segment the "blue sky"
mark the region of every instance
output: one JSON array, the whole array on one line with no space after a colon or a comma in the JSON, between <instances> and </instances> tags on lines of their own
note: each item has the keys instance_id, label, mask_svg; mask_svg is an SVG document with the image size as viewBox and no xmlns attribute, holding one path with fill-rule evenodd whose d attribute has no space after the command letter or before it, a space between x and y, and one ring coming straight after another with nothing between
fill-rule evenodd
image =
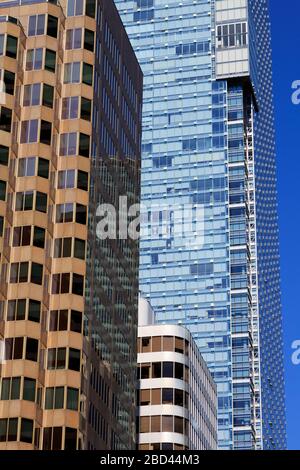
<instances>
[{"instance_id":1,"label":"blue sky","mask_svg":"<svg viewBox=\"0 0 300 470\"><path fill-rule=\"evenodd\" d=\"M300 222L299 197L300 183L300 159L299 144L300 122L300 106L293 105L291 99L291 85L294 80L300 80L300 62L299 58L300 38L299 20L300 16L300 0L289 0L282 2L275 0L270 0L272 28L273 54L274 86L277 134L278 184L281 245L282 292L285 344L286 389L287 402L288 442L289 449L300 449L300 366L293 365L291 359L292 352L291 345L294 340L300 340L300 312L299 305L300 283L300 246L299 242Z\"/></svg>"}]
</instances>

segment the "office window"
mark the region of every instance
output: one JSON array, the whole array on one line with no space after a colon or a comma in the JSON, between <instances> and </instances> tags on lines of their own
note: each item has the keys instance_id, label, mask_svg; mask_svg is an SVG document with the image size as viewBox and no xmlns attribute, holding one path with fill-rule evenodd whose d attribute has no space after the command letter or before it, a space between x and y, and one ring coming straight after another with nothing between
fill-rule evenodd
<instances>
[{"instance_id":1,"label":"office window","mask_svg":"<svg viewBox=\"0 0 300 470\"><path fill-rule=\"evenodd\" d=\"M163 390L162 388L162 404L173 404L173 391L172 387L171 389L164 388Z\"/></svg>"},{"instance_id":2,"label":"office window","mask_svg":"<svg viewBox=\"0 0 300 470\"><path fill-rule=\"evenodd\" d=\"M23 211L32 210L33 208L33 195L34 195L33 191L29 191L25 192L18 192L16 195L16 199L15 210L18 211Z\"/></svg>"},{"instance_id":3,"label":"office window","mask_svg":"<svg viewBox=\"0 0 300 470\"><path fill-rule=\"evenodd\" d=\"M48 179L49 177L49 161L43 158L38 157L38 176L43 178Z\"/></svg>"},{"instance_id":4,"label":"office window","mask_svg":"<svg viewBox=\"0 0 300 470\"><path fill-rule=\"evenodd\" d=\"M30 361L37 362L38 356L39 343L37 339L31 338L27 338L26 345L26 355L25 357L27 361Z\"/></svg>"},{"instance_id":5,"label":"office window","mask_svg":"<svg viewBox=\"0 0 300 470\"><path fill-rule=\"evenodd\" d=\"M173 377L173 373L174 365L172 362L163 362L163 377L169 377L169 378Z\"/></svg>"},{"instance_id":6,"label":"office window","mask_svg":"<svg viewBox=\"0 0 300 470\"><path fill-rule=\"evenodd\" d=\"M82 82L85 84L92 86L93 82L93 66L89 64L85 63L83 63L82 74Z\"/></svg>"},{"instance_id":7,"label":"office window","mask_svg":"<svg viewBox=\"0 0 300 470\"><path fill-rule=\"evenodd\" d=\"M40 70L42 69L43 61L43 50L42 48L38 48L36 49L31 49L27 51L26 65L26 69L27 71Z\"/></svg>"},{"instance_id":8,"label":"office window","mask_svg":"<svg viewBox=\"0 0 300 470\"><path fill-rule=\"evenodd\" d=\"M19 399L20 397L21 379L20 377L14 377L12 378L11 379L11 388L10 399L12 400Z\"/></svg>"},{"instance_id":9,"label":"office window","mask_svg":"<svg viewBox=\"0 0 300 470\"><path fill-rule=\"evenodd\" d=\"M84 157L89 158L90 154L90 136L85 134L80 133L79 140L79 155Z\"/></svg>"},{"instance_id":10,"label":"office window","mask_svg":"<svg viewBox=\"0 0 300 470\"><path fill-rule=\"evenodd\" d=\"M93 31L86 29L85 28L84 37L84 49L88 50L92 52L94 51L94 36L95 36Z\"/></svg>"},{"instance_id":11,"label":"office window","mask_svg":"<svg viewBox=\"0 0 300 470\"><path fill-rule=\"evenodd\" d=\"M55 240L54 245L54 258L69 257L71 257L72 253L72 240L71 236L66 238L60 238Z\"/></svg>"},{"instance_id":12,"label":"office window","mask_svg":"<svg viewBox=\"0 0 300 470\"><path fill-rule=\"evenodd\" d=\"M49 331L66 331L68 328L68 310L54 310L50 312L49 327Z\"/></svg>"},{"instance_id":13,"label":"office window","mask_svg":"<svg viewBox=\"0 0 300 470\"><path fill-rule=\"evenodd\" d=\"M9 147L2 145L0 145L0 165L8 166L9 152Z\"/></svg>"},{"instance_id":14,"label":"office window","mask_svg":"<svg viewBox=\"0 0 300 470\"><path fill-rule=\"evenodd\" d=\"M175 391L174 404L177 406L184 406L184 397L183 390L176 389ZM187 406L188 404L188 398L187 396L186 405Z\"/></svg>"},{"instance_id":15,"label":"office window","mask_svg":"<svg viewBox=\"0 0 300 470\"><path fill-rule=\"evenodd\" d=\"M71 317L70 326L70 330L74 332L81 333L82 331L82 313L78 311L72 310L71 311Z\"/></svg>"},{"instance_id":16,"label":"office window","mask_svg":"<svg viewBox=\"0 0 300 470\"><path fill-rule=\"evenodd\" d=\"M15 74L12 72L5 70L4 71L4 78L5 89L5 93L12 95L14 95L15 85Z\"/></svg>"},{"instance_id":17,"label":"office window","mask_svg":"<svg viewBox=\"0 0 300 470\"><path fill-rule=\"evenodd\" d=\"M175 50L177 55L183 55L200 54L204 54L210 51L210 42L208 41L199 41L201 42L196 42L181 44L177 45Z\"/></svg>"},{"instance_id":18,"label":"office window","mask_svg":"<svg viewBox=\"0 0 300 470\"><path fill-rule=\"evenodd\" d=\"M17 441L18 427L18 418L9 418L8 421L8 426L7 441Z\"/></svg>"},{"instance_id":19,"label":"office window","mask_svg":"<svg viewBox=\"0 0 300 470\"><path fill-rule=\"evenodd\" d=\"M34 15L29 17L28 30L28 36L32 36L43 35L45 31L45 15Z\"/></svg>"},{"instance_id":20,"label":"office window","mask_svg":"<svg viewBox=\"0 0 300 470\"><path fill-rule=\"evenodd\" d=\"M66 361L66 348L50 348L49 350L48 348L47 368L48 370L59 369L65 369Z\"/></svg>"},{"instance_id":21,"label":"office window","mask_svg":"<svg viewBox=\"0 0 300 470\"><path fill-rule=\"evenodd\" d=\"M32 261L31 274L31 283L42 285L43 277L43 266L44 265L33 262Z\"/></svg>"},{"instance_id":22,"label":"office window","mask_svg":"<svg viewBox=\"0 0 300 470\"><path fill-rule=\"evenodd\" d=\"M95 0L86 0L86 15L90 17L95 18L96 12L96 4Z\"/></svg>"},{"instance_id":23,"label":"office window","mask_svg":"<svg viewBox=\"0 0 300 470\"><path fill-rule=\"evenodd\" d=\"M152 378L161 378L161 362L156 362L152 364Z\"/></svg>"},{"instance_id":24,"label":"office window","mask_svg":"<svg viewBox=\"0 0 300 470\"><path fill-rule=\"evenodd\" d=\"M17 337L15 338L6 338L5 341L5 359L8 360L15 360L22 359L23 357L23 348L24 338L22 337Z\"/></svg>"},{"instance_id":25,"label":"office window","mask_svg":"<svg viewBox=\"0 0 300 470\"><path fill-rule=\"evenodd\" d=\"M45 244L45 229L36 226L32 228L34 229L33 236L33 246L40 248L44 248Z\"/></svg>"},{"instance_id":26,"label":"office window","mask_svg":"<svg viewBox=\"0 0 300 470\"><path fill-rule=\"evenodd\" d=\"M48 387L47 389L46 387L45 398L45 410L52 409L54 408L54 394L55 388L53 387Z\"/></svg>"},{"instance_id":27,"label":"office window","mask_svg":"<svg viewBox=\"0 0 300 470\"><path fill-rule=\"evenodd\" d=\"M7 37L6 52L6 56L16 59L17 57L18 44L18 40L16 37L9 35Z\"/></svg>"},{"instance_id":28,"label":"office window","mask_svg":"<svg viewBox=\"0 0 300 470\"><path fill-rule=\"evenodd\" d=\"M54 89L52 86L45 84L43 86L43 98L42 102L43 106L50 107L48 108L53 108L54 94Z\"/></svg>"},{"instance_id":29,"label":"office window","mask_svg":"<svg viewBox=\"0 0 300 470\"><path fill-rule=\"evenodd\" d=\"M28 280L28 272L29 266L28 262L23 262L19 263L13 263L11 264L10 275L10 282L13 283L20 283L27 282Z\"/></svg>"},{"instance_id":30,"label":"office window","mask_svg":"<svg viewBox=\"0 0 300 470\"><path fill-rule=\"evenodd\" d=\"M162 415L162 426L161 430L164 432L172 432L174 431L173 426L173 416L164 415L163 417Z\"/></svg>"},{"instance_id":31,"label":"office window","mask_svg":"<svg viewBox=\"0 0 300 470\"><path fill-rule=\"evenodd\" d=\"M59 223L64 223L73 222L73 203L64 203L66 204L61 204L57 205L56 210L56 222Z\"/></svg>"},{"instance_id":32,"label":"office window","mask_svg":"<svg viewBox=\"0 0 300 470\"><path fill-rule=\"evenodd\" d=\"M91 108L92 108L91 104L91 100L87 99L82 97L81 100L81 116L80 114L81 119L88 120L86 121L91 121Z\"/></svg>"},{"instance_id":33,"label":"office window","mask_svg":"<svg viewBox=\"0 0 300 470\"><path fill-rule=\"evenodd\" d=\"M21 124L21 143L36 143L38 138L38 120L30 120L28 121L23 121Z\"/></svg>"},{"instance_id":34,"label":"office window","mask_svg":"<svg viewBox=\"0 0 300 470\"><path fill-rule=\"evenodd\" d=\"M34 176L35 174L35 167L36 157L29 157L27 158L20 158L18 164L18 177L27 177Z\"/></svg>"},{"instance_id":35,"label":"office window","mask_svg":"<svg viewBox=\"0 0 300 470\"><path fill-rule=\"evenodd\" d=\"M33 420L22 418L21 419L21 425L20 440L21 442L30 443L31 445L33 438Z\"/></svg>"},{"instance_id":36,"label":"office window","mask_svg":"<svg viewBox=\"0 0 300 470\"><path fill-rule=\"evenodd\" d=\"M40 302L35 300L29 299L28 306L28 320L31 321L39 323L40 321L40 316L41 304Z\"/></svg>"},{"instance_id":37,"label":"office window","mask_svg":"<svg viewBox=\"0 0 300 470\"><path fill-rule=\"evenodd\" d=\"M221 25L217 26L217 48L243 47L247 45L247 26L246 21L242 23L234 23Z\"/></svg>"},{"instance_id":38,"label":"office window","mask_svg":"<svg viewBox=\"0 0 300 470\"><path fill-rule=\"evenodd\" d=\"M31 237L31 226L21 226L19 227L14 227L13 232L13 242L12 246L16 247L23 246L28 246L30 245Z\"/></svg>"},{"instance_id":39,"label":"office window","mask_svg":"<svg viewBox=\"0 0 300 470\"><path fill-rule=\"evenodd\" d=\"M74 410L78 411L79 394L79 390L75 388L69 388L68 386L67 391L67 409Z\"/></svg>"},{"instance_id":40,"label":"office window","mask_svg":"<svg viewBox=\"0 0 300 470\"><path fill-rule=\"evenodd\" d=\"M149 9L151 10L138 10L134 12L134 14L133 18L135 22L140 22L149 21L153 19L154 17L154 9Z\"/></svg>"},{"instance_id":41,"label":"office window","mask_svg":"<svg viewBox=\"0 0 300 470\"><path fill-rule=\"evenodd\" d=\"M25 85L24 88L23 106L35 106L40 105L40 96L41 84L39 83L35 83L37 84Z\"/></svg>"},{"instance_id":42,"label":"office window","mask_svg":"<svg viewBox=\"0 0 300 470\"><path fill-rule=\"evenodd\" d=\"M78 16L83 15L84 0L68 0L67 16L69 17L74 16Z\"/></svg>"},{"instance_id":43,"label":"office window","mask_svg":"<svg viewBox=\"0 0 300 470\"><path fill-rule=\"evenodd\" d=\"M88 173L80 170L78 170L77 179L77 188L83 190L83 191L87 191L88 189Z\"/></svg>"},{"instance_id":44,"label":"office window","mask_svg":"<svg viewBox=\"0 0 300 470\"><path fill-rule=\"evenodd\" d=\"M68 367L70 370L79 371L80 371L80 363L81 351L76 349L70 348L69 349L69 360Z\"/></svg>"},{"instance_id":45,"label":"office window","mask_svg":"<svg viewBox=\"0 0 300 470\"><path fill-rule=\"evenodd\" d=\"M42 120L41 122L40 137L40 142L46 145L51 145L52 128L52 124L50 122Z\"/></svg>"},{"instance_id":46,"label":"office window","mask_svg":"<svg viewBox=\"0 0 300 470\"><path fill-rule=\"evenodd\" d=\"M77 448L77 430L75 429L66 427L65 430L65 440L64 449L67 450L76 450Z\"/></svg>"},{"instance_id":47,"label":"office window","mask_svg":"<svg viewBox=\"0 0 300 470\"><path fill-rule=\"evenodd\" d=\"M73 273L72 292L72 293L76 295L83 296L84 288L84 276L74 273Z\"/></svg>"},{"instance_id":48,"label":"office window","mask_svg":"<svg viewBox=\"0 0 300 470\"><path fill-rule=\"evenodd\" d=\"M12 378L4 378L2 379L1 390L1 400L19 400L20 398L21 378L19 377L14 377Z\"/></svg>"},{"instance_id":49,"label":"office window","mask_svg":"<svg viewBox=\"0 0 300 470\"><path fill-rule=\"evenodd\" d=\"M52 277L52 294L60 294L69 293L70 285L70 273L57 273L59 274L54 274Z\"/></svg>"},{"instance_id":50,"label":"office window","mask_svg":"<svg viewBox=\"0 0 300 470\"><path fill-rule=\"evenodd\" d=\"M46 388L45 399L45 409L63 409L64 407L64 387L49 387L51 388Z\"/></svg>"},{"instance_id":51,"label":"office window","mask_svg":"<svg viewBox=\"0 0 300 470\"><path fill-rule=\"evenodd\" d=\"M48 428L44 428L43 435L43 450L61 450L62 448L62 427L46 427Z\"/></svg>"},{"instance_id":52,"label":"office window","mask_svg":"<svg viewBox=\"0 0 300 470\"><path fill-rule=\"evenodd\" d=\"M3 235L4 221L4 217L2 216L0 216L0 237L4 236Z\"/></svg>"},{"instance_id":53,"label":"office window","mask_svg":"<svg viewBox=\"0 0 300 470\"><path fill-rule=\"evenodd\" d=\"M78 115L79 97L76 96L72 97L63 98L62 103L62 119L78 119Z\"/></svg>"},{"instance_id":54,"label":"office window","mask_svg":"<svg viewBox=\"0 0 300 470\"><path fill-rule=\"evenodd\" d=\"M72 62L74 63L69 63L65 64L64 71L64 82L65 84L76 83L80 83L80 62Z\"/></svg>"},{"instance_id":55,"label":"office window","mask_svg":"<svg viewBox=\"0 0 300 470\"><path fill-rule=\"evenodd\" d=\"M75 29L71 29L67 30L66 35L66 50L79 49L81 49L82 45L82 28L77 28Z\"/></svg>"},{"instance_id":56,"label":"office window","mask_svg":"<svg viewBox=\"0 0 300 470\"><path fill-rule=\"evenodd\" d=\"M34 402L35 402L36 394L36 382L34 379L26 378L25 376L24 380L23 393L23 400Z\"/></svg>"},{"instance_id":57,"label":"office window","mask_svg":"<svg viewBox=\"0 0 300 470\"><path fill-rule=\"evenodd\" d=\"M83 240L75 238L74 245L74 257L77 258L85 260L85 240Z\"/></svg>"},{"instance_id":58,"label":"office window","mask_svg":"<svg viewBox=\"0 0 300 470\"><path fill-rule=\"evenodd\" d=\"M86 225L87 219L87 207L83 205L77 203L76 206L76 223Z\"/></svg>"},{"instance_id":59,"label":"office window","mask_svg":"<svg viewBox=\"0 0 300 470\"><path fill-rule=\"evenodd\" d=\"M0 180L0 199L1 201L5 201L6 199L6 182Z\"/></svg>"},{"instance_id":60,"label":"office window","mask_svg":"<svg viewBox=\"0 0 300 470\"><path fill-rule=\"evenodd\" d=\"M13 300L8 301L7 316L7 321L16 321L25 320L27 317L29 321L38 322L40 321L40 311L41 305L39 301L31 300L33 299L28 299L28 303L26 303L26 299L19 299ZM26 310L28 311L28 315L26 317Z\"/></svg>"},{"instance_id":61,"label":"office window","mask_svg":"<svg viewBox=\"0 0 300 470\"><path fill-rule=\"evenodd\" d=\"M17 441L18 419L19 418L7 418L5 419L0 419L0 442L13 441Z\"/></svg>"},{"instance_id":62,"label":"office window","mask_svg":"<svg viewBox=\"0 0 300 470\"><path fill-rule=\"evenodd\" d=\"M77 151L77 133L75 132L71 132L73 133L69 133L61 134L60 141L60 154L61 156L65 156L76 155Z\"/></svg>"},{"instance_id":63,"label":"office window","mask_svg":"<svg viewBox=\"0 0 300 470\"><path fill-rule=\"evenodd\" d=\"M10 300L8 301L7 314L7 321L14 321L25 320L26 308L26 300L24 299L19 299L15 300Z\"/></svg>"},{"instance_id":64,"label":"office window","mask_svg":"<svg viewBox=\"0 0 300 470\"><path fill-rule=\"evenodd\" d=\"M58 32L58 18L51 15L48 15L47 34L47 35L52 37L57 38Z\"/></svg>"},{"instance_id":65,"label":"office window","mask_svg":"<svg viewBox=\"0 0 300 470\"><path fill-rule=\"evenodd\" d=\"M63 170L58 172L58 179L57 188L60 189L74 188L75 186L75 170Z\"/></svg>"},{"instance_id":66,"label":"office window","mask_svg":"<svg viewBox=\"0 0 300 470\"><path fill-rule=\"evenodd\" d=\"M139 420L140 421L139 430L140 433L146 433L150 432L150 416L141 416Z\"/></svg>"},{"instance_id":67,"label":"office window","mask_svg":"<svg viewBox=\"0 0 300 470\"><path fill-rule=\"evenodd\" d=\"M30 245L31 237L31 226L21 226L19 227L14 227L13 230L13 237L12 246L15 247L24 246L28 246Z\"/></svg>"},{"instance_id":68,"label":"office window","mask_svg":"<svg viewBox=\"0 0 300 470\"><path fill-rule=\"evenodd\" d=\"M36 210L41 212L46 213L47 211L47 195L46 193L42 193L38 191L37 190L36 197Z\"/></svg>"},{"instance_id":69,"label":"office window","mask_svg":"<svg viewBox=\"0 0 300 470\"><path fill-rule=\"evenodd\" d=\"M12 114L12 110L3 106L1 106L0 119L0 130L2 130L6 132L11 132Z\"/></svg>"},{"instance_id":70,"label":"office window","mask_svg":"<svg viewBox=\"0 0 300 470\"><path fill-rule=\"evenodd\" d=\"M56 65L56 52L48 49L46 49L45 60L45 70L55 73Z\"/></svg>"}]
</instances>

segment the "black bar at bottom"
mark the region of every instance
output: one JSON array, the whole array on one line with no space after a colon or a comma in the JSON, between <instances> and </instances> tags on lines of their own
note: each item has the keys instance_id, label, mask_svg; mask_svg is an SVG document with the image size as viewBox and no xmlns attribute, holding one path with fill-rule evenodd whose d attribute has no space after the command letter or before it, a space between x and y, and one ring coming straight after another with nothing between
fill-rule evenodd
<instances>
[{"instance_id":1,"label":"black bar at bottom","mask_svg":"<svg viewBox=\"0 0 300 470\"><path fill-rule=\"evenodd\" d=\"M57 470L54 468L63 466L69 469L73 467L80 467L84 470L91 470L105 466L120 467L134 469L142 465L147 466L166 466L173 465L194 467L200 465L206 465L219 464L223 466L227 464L239 464L245 466L258 463L262 463L265 466L272 465L291 465L299 466L300 458L300 451L294 451L187 451L183 452L179 451L157 451L152 452L132 451L63 451L59 452L53 451L49 452L43 451L2 451L0 456L1 470L5 470L4 464L13 465L19 468L31 468L39 465L41 470L45 467L50 467L54 470ZM242 466L240 470L245 470Z\"/></svg>"}]
</instances>

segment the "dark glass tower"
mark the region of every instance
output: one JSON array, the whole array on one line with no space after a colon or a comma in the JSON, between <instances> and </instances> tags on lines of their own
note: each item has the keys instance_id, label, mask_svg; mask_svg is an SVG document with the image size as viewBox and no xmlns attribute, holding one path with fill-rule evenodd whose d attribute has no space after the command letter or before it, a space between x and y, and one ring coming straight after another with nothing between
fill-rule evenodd
<instances>
[{"instance_id":1,"label":"dark glass tower","mask_svg":"<svg viewBox=\"0 0 300 470\"><path fill-rule=\"evenodd\" d=\"M286 444L283 361L277 209L275 144L272 95L272 73L269 7L267 0L242 0L229 2L224 0L188 0L165 2L161 0L115 0L144 73L143 140L142 173L142 199L149 211L142 227L148 235L141 239L140 272L140 291L149 299L159 321L166 323L182 322L190 329L218 385L219 409L219 448L224 449L284 449ZM177 207L189 205L192 223L194 230L201 216L201 244L193 244L178 232Z\"/></svg>"}]
</instances>

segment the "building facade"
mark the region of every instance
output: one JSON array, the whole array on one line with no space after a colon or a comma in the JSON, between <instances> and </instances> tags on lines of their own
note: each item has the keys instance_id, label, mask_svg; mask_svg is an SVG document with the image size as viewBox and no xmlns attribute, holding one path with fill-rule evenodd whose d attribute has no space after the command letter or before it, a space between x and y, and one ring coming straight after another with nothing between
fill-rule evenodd
<instances>
[{"instance_id":1,"label":"building facade","mask_svg":"<svg viewBox=\"0 0 300 470\"><path fill-rule=\"evenodd\" d=\"M142 85L142 74L113 1L78 0L46 1L13 0L0 3L0 70L1 76L0 155L0 241L1 263L0 302L1 307L0 338L5 351L0 368L0 449L42 449L46 450L75 449L132 449L135 445L135 394L138 281L138 244L135 240L105 238L98 226L100 204L112 204L119 214L119 196L127 196L128 204L139 203L139 183Z\"/></svg>"},{"instance_id":2,"label":"building facade","mask_svg":"<svg viewBox=\"0 0 300 470\"><path fill-rule=\"evenodd\" d=\"M148 303L145 299L139 300L138 357L137 440L139 450L217 450L217 393L216 386L208 369L190 332L184 327L180 325L166 325L154 324L154 316Z\"/></svg>"},{"instance_id":3,"label":"building facade","mask_svg":"<svg viewBox=\"0 0 300 470\"><path fill-rule=\"evenodd\" d=\"M115 0L144 73L142 184L142 200L148 210L142 224L144 235L141 241L140 270L140 290L153 306L158 321L168 323L181 322L189 328L218 386L218 420L219 448L224 449L284 449L286 445L285 412L277 209L275 142L272 95L272 69L269 6L267 0L188 0L165 2L161 0ZM183 234L178 232L180 209L189 208L189 222ZM192 243L190 237L199 231L199 239Z\"/></svg>"}]
</instances>

